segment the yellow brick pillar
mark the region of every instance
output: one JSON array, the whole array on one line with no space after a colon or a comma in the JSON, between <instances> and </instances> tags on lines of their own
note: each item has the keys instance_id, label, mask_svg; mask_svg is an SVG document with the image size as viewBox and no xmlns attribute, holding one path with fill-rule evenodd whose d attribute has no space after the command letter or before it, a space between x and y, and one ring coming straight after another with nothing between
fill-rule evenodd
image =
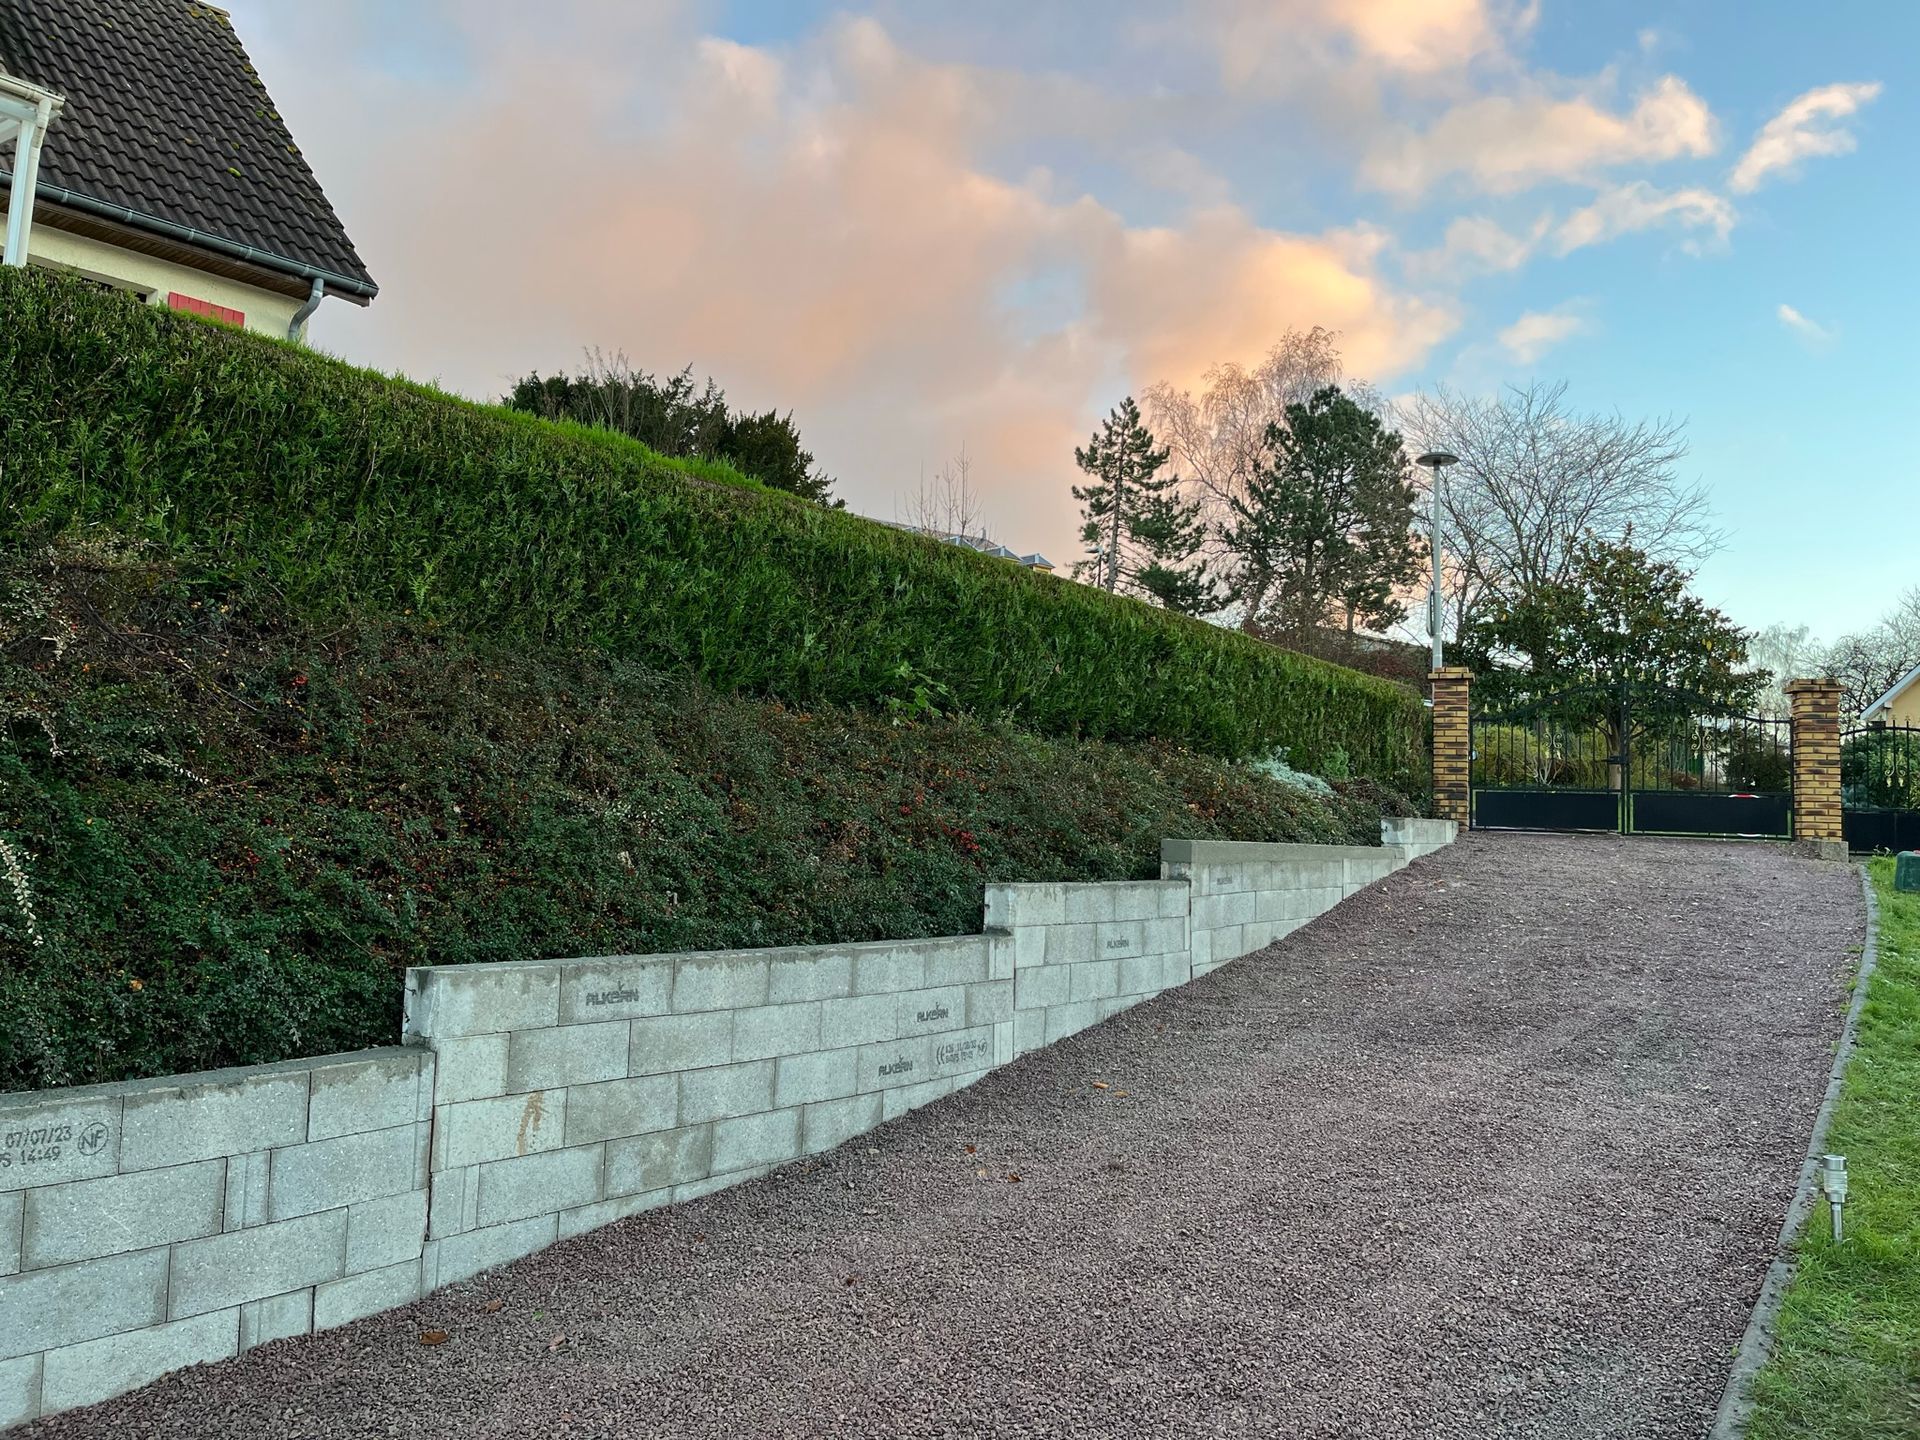
<instances>
[{"instance_id":1,"label":"yellow brick pillar","mask_svg":"<svg viewBox=\"0 0 1920 1440\"><path fill-rule=\"evenodd\" d=\"M1785 687L1791 703L1791 737L1793 780L1793 828L1796 841L1842 842L1843 832L1840 769L1840 683L1830 679L1795 679Z\"/></svg>"},{"instance_id":2,"label":"yellow brick pillar","mask_svg":"<svg viewBox=\"0 0 1920 1440\"><path fill-rule=\"evenodd\" d=\"M1429 672L1433 693L1433 780L1436 812L1439 818L1456 821L1463 829L1470 824L1470 784L1471 742L1469 698L1471 672L1463 667L1448 667Z\"/></svg>"}]
</instances>

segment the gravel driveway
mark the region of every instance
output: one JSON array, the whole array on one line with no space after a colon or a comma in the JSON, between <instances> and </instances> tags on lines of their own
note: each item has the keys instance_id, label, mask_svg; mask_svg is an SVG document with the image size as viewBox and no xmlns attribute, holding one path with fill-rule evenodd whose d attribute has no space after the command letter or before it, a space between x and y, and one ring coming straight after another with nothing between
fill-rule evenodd
<instances>
[{"instance_id":1,"label":"gravel driveway","mask_svg":"<svg viewBox=\"0 0 1920 1440\"><path fill-rule=\"evenodd\" d=\"M1378 885L1280 944L1002 1071L843 1150L741 1189L613 1226L403 1310L174 1376L115 1402L27 1426L23 1436L307 1437L1218 1436L1698 1437L1704 1433L1788 1202L1822 1091L1863 912L1857 875L1770 847L1618 838L1475 835Z\"/></svg>"}]
</instances>

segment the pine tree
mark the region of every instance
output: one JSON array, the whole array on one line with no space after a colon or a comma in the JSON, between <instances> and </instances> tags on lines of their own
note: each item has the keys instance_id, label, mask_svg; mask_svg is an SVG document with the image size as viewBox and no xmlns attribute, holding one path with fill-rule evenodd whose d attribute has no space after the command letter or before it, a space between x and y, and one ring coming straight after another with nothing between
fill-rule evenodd
<instances>
[{"instance_id":1,"label":"pine tree","mask_svg":"<svg viewBox=\"0 0 1920 1440\"><path fill-rule=\"evenodd\" d=\"M1082 537L1090 556L1074 566L1075 575L1113 592L1125 589L1150 596L1168 608L1196 614L1219 607L1220 599L1196 558L1207 536L1199 502L1182 499L1177 475L1162 474L1170 452L1156 446L1131 395L1112 412L1085 447L1076 447L1075 460L1093 482L1071 490L1082 506Z\"/></svg>"},{"instance_id":2,"label":"pine tree","mask_svg":"<svg viewBox=\"0 0 1920 1440\"><path fill-rule=\"evenodd\" d=\"M1415 495L1400 437L1336 387L1325 387L1307 403L1287 406L1288 425L1268 427L1269 460L1257 466L1244 494L1230 501L1235 519L1222 538L1240 562L1239 594L1263 596L1259 627L1298 644L1310 645L1317 630L1339 621L1350 632L1359 624L1384 627L1405 615L1397 593L1416 579L1423 549L1411 530Z\"/></svg>"}]
</instances>

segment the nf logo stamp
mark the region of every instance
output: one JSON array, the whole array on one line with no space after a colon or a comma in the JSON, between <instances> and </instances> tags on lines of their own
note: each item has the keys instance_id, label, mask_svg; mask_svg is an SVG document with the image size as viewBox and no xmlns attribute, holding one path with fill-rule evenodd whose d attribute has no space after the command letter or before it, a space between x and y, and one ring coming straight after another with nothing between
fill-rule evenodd
<instances>
[{"instance_id":1,"label":"nf logo stamp","mask_svg":"<svg viewBox=\"0 0 1920 1440\"><path fill-rule=\"evenodd\" d=\"M109 1134L107 1125L103 1122L95 1121L85 1127L81 1132L77 1142L78 1151L83 1156L90 1157L98 1155L105 1149Z\"/></svg>"}]
</instances>

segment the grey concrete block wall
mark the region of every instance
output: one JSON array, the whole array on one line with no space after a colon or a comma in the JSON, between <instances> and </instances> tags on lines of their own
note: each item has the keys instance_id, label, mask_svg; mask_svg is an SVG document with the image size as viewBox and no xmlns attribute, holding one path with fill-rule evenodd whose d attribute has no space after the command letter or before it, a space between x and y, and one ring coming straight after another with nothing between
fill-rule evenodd
<instances>
[{"instance_id":1,"label":"grey concrete block wall","mask_svg":"<svg viewBox=\"0 0 1920 1440\"><path fill-rule=\"evenodd\" d=\"M392 1048L289 1063L71 1090L0 1095L0 1426L103 1399L184 1365L229 1356L256 1344L343 1321L418 1297L425 1226L434 1057L418 1049ZM378 1275L378 1297L365 1288Z\"/></svg>"},{"instance_id":2,"label":"grey concrete block wall","mask_svg":"<svg viewBox=\"0 0 1920 1440\"><path fill-rule=\"evenodd\" d=\"M1166 841L1159 882L996 885L986 891L987 934L921 941L416 969L407 976L404 1047L145 1082L0 1096L0 1426L109 1397L175 1368L355 1320L630 1215L739 1183L799 1157L831 1149L1010 1061L1275 940L1374 880L1454 839L1450 822L1387 820L1381 848Z\"/></svg>"},{"instance_id":3,"label":"grey concrete block wall","mask_svg":"<svg viewBox=\"0 0 1920 1440\"><path fill-rule=\"evenodd\" d=\"M1014 978L1011 942L984 935L920 941L415 969L406 982L406 1038L439 1054L443 1077L435 1109L424 1274L428 1287L454 1282L597 1225L748 1179L849 1138L980 1077L1013 1054Z\"/></svg>"}]
</instances>

